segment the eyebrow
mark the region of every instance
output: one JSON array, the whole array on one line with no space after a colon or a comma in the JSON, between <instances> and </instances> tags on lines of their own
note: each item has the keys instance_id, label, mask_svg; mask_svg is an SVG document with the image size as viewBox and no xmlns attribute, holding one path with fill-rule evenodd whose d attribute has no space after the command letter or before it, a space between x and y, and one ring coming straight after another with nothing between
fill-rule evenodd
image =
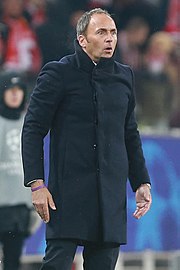
<instances>
[{"instance_id":1,"label":"eyebrow","mask_svg":"<svg viewBox=\"0 0 180 270\"><path fill-rule=\"evenodd\" d=\"M96 31L96 32L100 30L105 31L116 31L117 33L117 29L115 28L108 29L106 28L100 27L102 28L98 28Z\"/></svg>"}]
</instances>

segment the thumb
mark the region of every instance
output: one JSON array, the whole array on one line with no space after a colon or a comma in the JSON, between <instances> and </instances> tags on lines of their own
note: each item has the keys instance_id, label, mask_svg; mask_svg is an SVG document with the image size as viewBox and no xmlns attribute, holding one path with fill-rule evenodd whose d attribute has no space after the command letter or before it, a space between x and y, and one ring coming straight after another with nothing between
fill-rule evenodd
<instances>
[{"instance_id":1,"label":"thumb","mask_svg":"<svg viewBox=\"0 0 180 270\"><path fill-rule=\"evenodd\" d=\"M54 202L52 196L50 196L49 201L49 205L51 209L56 210L56 207Z\"/></svg>"},{"instance_id":2,"label":"thumb","mask_svg":"<svg viewBox=\"0 0 180 270\"><path fill-rule=\"evenodd\" d=\"M143 185L143 187L142 185L139 189L139 194L141 198L142 199L146 201L147 202L151 201L150 200L150 195L151 197L150 192L150 191L148 187Z\"/></svg>"},{"instance_id":3,"label":"thumb","mask_svg":"<svg viewBox=\"0 0 180 270\"><path fill-rule=\"evenodd\" d=\"M147 192L144 192L144 198L146 202L150 202L150 195L149 191L145 191Z\"/></svg>"}]
</instances>

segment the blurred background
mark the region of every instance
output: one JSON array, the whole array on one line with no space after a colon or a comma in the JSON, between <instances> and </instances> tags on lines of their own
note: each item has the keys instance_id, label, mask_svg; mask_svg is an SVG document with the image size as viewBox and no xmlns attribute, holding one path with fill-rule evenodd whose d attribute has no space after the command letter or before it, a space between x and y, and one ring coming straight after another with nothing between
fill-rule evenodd
<instances>
[{"instance_id":1,"label":"blurred background","mask_svg":"<svg viewBox=\"0 0 180 270\"><path fill-rule=\"evenodd\" d=\"M135 207L134 196L128 185L128 246L122 247L117 267L117 270L180 270L180 264L180 195L180 92L180 1L175 0L58 0L0 0L0 75L4 72L15 71L20 73L26 81L28 91L27 104L35 83L37 75L43 65L52 60L58 60L66 54L71 54L75 51L73 43L76 36L76 22L83 12L96 7L104 8L110 12L116 23L118 31L118 43L115 54L115 59L121 63L130 65L133 69L135 74L136 96L136 115L142 138L144 152L152 181L152 187L153 203L151 211L140 221L133 220L132 213ZM35 219L33 234L27 238L22 255L22 269L37 269L42 258L45 246L44 235L44 225ZM80 270L79 263L81 256L77 255L74 265L74 270ZM48 148L48 139L45 139L45 152ZM46 168L48 165L48 159L45 155Z\"/></svg>"}]
</instances>

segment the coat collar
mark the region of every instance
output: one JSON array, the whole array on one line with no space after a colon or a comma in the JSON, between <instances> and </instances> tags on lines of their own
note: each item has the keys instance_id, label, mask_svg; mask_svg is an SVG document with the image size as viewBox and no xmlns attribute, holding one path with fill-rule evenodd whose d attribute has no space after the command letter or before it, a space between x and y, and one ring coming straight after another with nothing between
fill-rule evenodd
<instances>
[{"instance_id":1,"label":"coat collar","mask_svg":"<svg viewBox=\"0 0 180 270\"><path fill-rule=\"evenodd\" d=\"M78 67L79 68L87 72L92 72L94 68L100 69L105 71L107 72L111 72L113 71L114 63L114 59L113 57L109 58L106 58L102 57L99 62L95 65L88 55L85 53L79 44L77 40L74 41L75 50L75 54Z\"/></svg>"}]
</instances>

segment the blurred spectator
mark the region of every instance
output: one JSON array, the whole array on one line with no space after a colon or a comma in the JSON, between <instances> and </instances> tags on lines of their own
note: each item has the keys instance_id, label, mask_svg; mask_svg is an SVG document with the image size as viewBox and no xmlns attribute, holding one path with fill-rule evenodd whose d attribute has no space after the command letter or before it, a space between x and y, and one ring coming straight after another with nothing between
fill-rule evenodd
<instances>
[{"instance_id":1,"label":"blurred spectator","mask_svg":"<svg viewBox=\"0 0 180 270\"><path fill-rule=\"evenodd\" d=\"M0 155L0 190L1 194L0 199L0 239L3 249L3 260L4 270L15 270L19 269L20 262L20 258L25 238L30 234L29 228L30 220L31 194L28 189L25 189L22 184L23 182L23 175L20 151L20 138L21 128L23 123L26 95L26 86L19 73L11 72L3 72L0 76Z\"/></svg>"},{"instance_id":2,"label":"blurred spectator","mask_svg":"<svg viewBox=\"0 0 180 270\"><path fill-rule=\"evenodd\" d=\"M167 20L164 28L171 36L173 40L175 45L175 49L173 54L173 58L175 65L176 63L177 74L175 78L174 79L174 84L176 92L175 91L175 96L174 100L175 100L174 108L173 112L171 116L170 125L172 127L180 128L180 75L179 77L180 69L180 1L176 0L169 0L167 16Z\"/></svg>"},{"instance_id":3,"label":"blurred spectator","mask_svg":"<svg viewBox=\"0 0 180 270\"><path fill-rule=\"evenodd\" d=\"M129 20L135 17L140 17L142 18L147 22L150 27L150 32L152 33L159 30L159 23L160 25L159 18L159 11L157 7L151 3L149 3L143 0L120 0L122 1L117 0L113 0L112 8L111 13L114 13L115 15L118 28L120 30L124 29Z\"/></svg>"},{"instance_id":4,"label":"blurred spectator","mask_svg":"<svg viewBox=\"0 0 180 270\"><path fill-rule=\"evenodd\" d=\"M170 127L175 128L180 128L180 76L179 78L180 70L180 55L178 56L177 65L177 79L176 84L174 88L175 90L173 106L173 110L171 114L170 125Z\"/></svg>"},{"instance_id":5,"label":"blurred spectator","mask_svg":"<svg viewBox=\"0 0 180 270\"><path fill-rule=\"evenodd\" d=\"M159 20L159 28L160 32L162 29L163 31L166 23L168 11L169 2L172 0L154 0L153 3L157 6L158 10ZM152 2L152 0L147 0L150 2Z\"/></svg>"},{"instance_id":6,"label":"blurred spectator","mask_svg":"<svg viewBox=\"0 0 180 270\"><path fill-rule=\"evenodd\" d=\"M68 53L74 53L74 39L76 39L76 27L78 20L82 15L85 11L83 10L79 10L72 12L72 14L70 16L68 28L67 33L67 41Z\"/></svg>"},{"instance_id":7,"label":"blurred spectator","mask_svg":"<svg viewBox=\"0 0 180 270\"><path fill-rule=\"evenodd\" d=\"M142 66L142 60L143 56L142 55L143 47L149 35L150 29L148 24L143 18L137 17L133 17L133 18L129 20L124 30L118 32L118 47L120 54L120 62L130 65L135 71L141 68Z\"/></svg>"},{"instance_id":8,"label":"blurred spectator","mask_svg":"<svg viewBox=\"0 0 180 270\"><path fill-rule=\"evenodd\" d=\"M87 10L88 8L88 7L90 0L80 0L76 1L72 0L68 0L66 3L68 9L69 15L73 13L74 11L81 10ZM63 2L65 1L62 0L58 0Z\"/></svg>"},{"instance_id":9,"label":"blurred spectator","mask_svg":"<svg viewBox=\"0 0 180 270\"><path fill-rule=\"evenodd\" d=\"M175 48L173 56L174 62L175 62L177 67L177 71L180 72L180 2L177 0L173 0L169 1L167 17L167 21L165 27L165 31L166 31L172 36L175 46ZM172 127L180 128L180 79L179 74L177 74L175 82L175 87L176 91L175 96L175 107L173 112L171 116L170 125Z\"/></svg>"},{"instance_id":10,"label":"blurred spectator","mask_svg":"<svg viewBox=\"0 0 180 270\"><path fill-rule=\"evenodd\" d=\"M107 10L108 8L112 6L112 4L113 0L89 0L88 8L91 9L99 7L103 8Z\"/></svg>"},{"instance_id":11,"label":"blurred spectator","mask_svg":"<svg viewBox=\"0 0 180 270\"><path fill-rule=\"evenodd\" d=\"M175 35L180 35L180 5L180 1L176 0L170 0L168 5L167 20L165 26L165 31L166 31Z\"/></svg>"},{"instance_id":12,"label":"blurred spectator","mask_svg":"<svg viewBox=\"0 0 180 270\"><path fill-rule=\"evenodd\" d=\"M38 27L37 27L36 31L38 38L38 39L42 53L43 61L43 65L48 62L54 60L58 60L66 54L68 53L67 42L67 31L69 20L69 11L67 3L59 0L56 0L52 1L48 1L47 4L47 9L46 7L47 15L46 13L47 18L46 22Z\"/></svg>"},{"instance_id":13,"label":"blurred spectator","mask_svg":"<svg viewBox=\"0 0 180 270\"><path fill-rule=\"evenodd\" d=\"M162 31L153 34L150 38L148 44L146 52L144 58L144 64L143 71L139 73L139 75L137 78L137 99L138 109L137 113L139 120L138 120L140 124L149 126L154 127L161 130L169 128L170 124L170 117L173 110L174 105L175 101L175 83L177 76L177 68L173 61L172 56L174 49L174 43L171 37L168 33Z\"/></svg>"},{"instance_id":14,"label":"blurred spectator","mask_svg":"<svg viewBox=\"0 0 180 270\"><path fill-rule=\"evenodd\" d=\"M169 128L170 115L172 110L173 88L166 74L161 74L155 75L146 71L142 71L140 74L136 74L136 87L137 109L137 119L141 130L144 130L148 128L154 129L157 131L164 132L168 130Z\"/></svg>"},{"instance_id":15,"label":"blurred spectator","mask_svg":"<svg viewBox=\"0 0 180 270\"><path fill-rule=\"evenodd\" d=\"M0 68L2 63L3 63L6 48L5 46L7 41L8 33L8 29L7 25L3 24L5 23L0 22Z\"/></svg>"},{"instance_id":16,"label":"blurred spectator","mask_svg":"<svg viewBox=\"0 0 180 270\"><path fill-rule=\"evenodd\" d=\"M2 15L1 22L6 26L7 32L4 40L1 35L1 45L3 52L2 62L1 65L1 69L6 70L14 70L22 72L31 73L37 73L41 66L41 55L39 47L37 42L35 33L26 19L24 15L24 8L25 0L2 0Z\"/></svg>"},{"instance_id":17,"label":"blurred spectator","mask_svg":"<svg viewBox=\"0 0 180 270\"><path fill-rule=\"evenodd\" d=\"M46 21L46 4L47 0L26 0L26 6L25 4L26 9L29 14L31 18L31 22L34 28L42 24Z\"/></svg>"},{"instance_id":18,"label":"blurred spectator","mask_svg":"<svg viewBox=\"0 0 180 270\"><path fill-rule=\"evenodd\" d=\"M146 69L150 72L156 74L154 75L161 73L167 73L171 78L173 82L173 76L175 75L176 71L172 59L172 55L175 48L174 43L171 36L167 33L162 31L161 32L157 32L152 35L149 40L147 48L144 59L145 69Z\"/></svg>"}]
</instances>

